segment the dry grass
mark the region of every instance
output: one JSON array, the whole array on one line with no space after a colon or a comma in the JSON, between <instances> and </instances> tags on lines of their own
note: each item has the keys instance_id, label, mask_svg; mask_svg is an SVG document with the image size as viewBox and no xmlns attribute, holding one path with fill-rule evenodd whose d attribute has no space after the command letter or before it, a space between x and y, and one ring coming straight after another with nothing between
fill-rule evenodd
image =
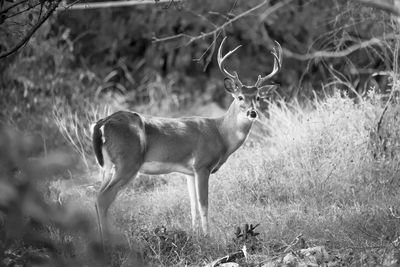
<instances>
[{"instance_id":1,"label":"dry grass","mask_svg":"<svg viewBox=\"0 0 400 267\"><path fill-rule=\"evenodd\" d=\"M324 101L312 103L313 108L306 111L297 106L273 105L270 110L270 120L263 122L271 135L263 140L247 141L210 180L210 215L211 237L204 239L191 232L189 202L184 176L177 174L165 175L161 177L139 177L120 194L110 212L112 221L128 247L138 249L146 260L155 265L168 266L201 265L240 247L233 240L235 227L248 223L261 223L257 230L261 233L252 253L270 255L277 252L302 232L308 245L325 245L331 250L364 249L389 245L399 236L400 229L396 209L390 208L399 206L399 166L396 151L382 157L375 151L384 144L373 138L377 120L382 108L371 100L356 104L350 99L333 96ZM73 187L69 185L62 189L65 203L79 202L93 212L94 188L90 187ZM131 257L129 250L115 250L114 266L118 266ZM394 123L387 123L380 131L393 132ZM89 177L98 186L97 177ZM396 112L389 113L393 118L397 118ZM386 140L389 134L381 135ZM398 138L390 135L393 140Z\"/></svg>"}]
</instances>

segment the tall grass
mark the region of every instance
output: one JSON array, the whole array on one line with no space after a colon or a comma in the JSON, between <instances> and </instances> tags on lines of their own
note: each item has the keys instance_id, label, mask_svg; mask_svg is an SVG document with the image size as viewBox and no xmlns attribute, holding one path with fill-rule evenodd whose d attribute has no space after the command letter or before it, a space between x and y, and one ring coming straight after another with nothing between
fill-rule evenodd
<instances>
[{"instance_id":1,"label":"tall grass","mask_svg":"<svg viewBox=\"0 0 400 267\"><path fill-rule=\"evenodd\" d=\"M89 170L91 165L93 165L93 158L92 161L90 156L91 148L91 140L90 125L102 118L111 114L109 106L104 106L103 108L95 107L86 101L82 101L83 107L80 108L84 110L74 111L72 107L68 105L55 104L53 108L53 119L63 137L72 147L82 160L87 170Z\"/></svg>"},{"instance_id":2,"label":"tall grass","mask_svg":"<svg viewBox=\"0 0 400 267\"><path fill-rule=\"evenodd\" d=\"M174 174L153 178L145 176L138 177L121 193L110 211L111 220L128 244L141 250L146 260L156 265L170 266L199 265L239 248L234 240L235 228L246 223L261 223L257 229L262 235L251 253L264 254L275 253L302 233L308 245L325 245L331 250L380 247L392 244L399 235L398 210L394 208L399 206L400 168L396 150L383 155L387 148L398 141L399 136L391 134L397 126L394 122L399 118L394 106L378 134L375 127L383 109L377 100L364 100L355 104L352 99L335 95L322 101L314 101L308 109L282 103L270 105L269 118L260 122L270 135L262 139L248 140L242 148L232 155L219 172L210 177L210 215L211 237L205 240L191 231L189 202L184 175ZM87 194L84 187L65 194L66 202L78 202L91 208L94 200L93 188ZM122 252L118 256L121 262L130 255ZM167 232L161 234L154 229L166 228Z\"/></svg>"}]
</instances>

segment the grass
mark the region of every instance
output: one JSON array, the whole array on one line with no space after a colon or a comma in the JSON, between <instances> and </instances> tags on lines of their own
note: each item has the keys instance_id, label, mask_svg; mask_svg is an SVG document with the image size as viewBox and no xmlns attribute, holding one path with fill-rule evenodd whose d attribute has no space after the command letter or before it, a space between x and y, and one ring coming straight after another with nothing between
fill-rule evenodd
<instances>
[{"instance_id":1,"label":"grass","mask_svg":"<svg viewBox=\"0 0 400 267\"><path fill-rule=\"evenodd\" d=\"M400 175L397 151L393 145L389 154L381 146L398 142L396 127L397 113L396 108L387 112L387 119L377 134L375 127L382 109L376 101L365 100L356 104L350 99L336 95L323 101L315 101L308 110L295 105L272 105L270 109L270 119L261 121L263 126L271 135L262 139L247 141L210 180L210 214L211 238L201 238L191 231L189 200L184 176L178 174L164 175L160 177L139 177L120 194L110 211L110 218L128 246L140 252L146 261L154 265L169 266L202 265L237 249L242 245L234 241L234 230L245 223L260 224L257 230L262 234L250 253L271 256L301 233L309 246L324 245L331 251L365 250L377 247L381 248L392 245L399 235L400 227L396 208L400 203L399 193ZM78 203L93 211L94 188L66 186L63 197L66 203ZM129 249L116 251L113 261L115 267L132 257ZM89 183L100 183L92 176L87 178Z\"/></svg>"}]
</instances>

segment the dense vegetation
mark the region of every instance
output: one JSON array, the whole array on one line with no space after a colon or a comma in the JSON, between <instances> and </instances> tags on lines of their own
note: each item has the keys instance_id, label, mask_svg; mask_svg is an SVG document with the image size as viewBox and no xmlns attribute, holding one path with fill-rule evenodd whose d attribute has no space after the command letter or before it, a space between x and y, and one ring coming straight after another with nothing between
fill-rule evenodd
<instances>
[{"instance_id":1,"label":"dense vegetation","mask_svg":"<svg viewBox=\"0 0 400 267\"><path fill-rule=\"evenodd\" d=\"M145 264L169 266L202 265L228 253L239 250L245 242L251 255L259 257L247 262L250 266L271 260L287 249L296 249L290 242L301 234L308 246L323 245L332 255L332 263L348 265L379 264L388 265L399 261L399 192L398 65L398 21L393 15L354 1L337 0L247 1L216 1L208 0L107 9L59 10L44 22L28 43L12 55L0 60L0 265L19 266L34 264L69 266L92 266L106 260L98 240L93 204L100 181L90 142L89 124L113 111L127 108L156 115L179 116L183 114L216 115L229 104L230 98L223 89L223 77L219 72L215 58L215 50L223 36L228 36L228 48L242 44L242 48L230 59L229 66L238 72L244 82L254 83L258 74L268 73L273 63L269 52L275 39L283 46L283 69L274 81L282 86L264 108L265 116L257 124L248 141L211 179L210 200L211 238L204 238L191 231L189 204L184 177L174 174L157 177L139 176L119 197L110 212L117 234L109 262L113 266L128 266ZM0 1L0 55L14 46L45 12L61 1L27 1L10 11L5 12L15 1ZM235 228L245 223L258 224L260 235L250 241L234 239ZM234 18L255 7L259 7L239 18ZM218 28L230 19L235 21ZM16 14L28 7L28 11Z\"/></svg>"}]
</instances>

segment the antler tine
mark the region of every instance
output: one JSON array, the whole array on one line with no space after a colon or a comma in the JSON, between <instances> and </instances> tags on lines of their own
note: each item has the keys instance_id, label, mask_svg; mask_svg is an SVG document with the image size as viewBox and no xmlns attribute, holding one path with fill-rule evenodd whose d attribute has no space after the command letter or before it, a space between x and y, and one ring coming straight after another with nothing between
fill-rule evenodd
<instances>
[{"instance_id":1,"label":"antler tine","mask_svg":"<svg viewBox=\"0 0 400 267\"><path fill-rule=\"evenodd\" d=\"M262 83L271 78L281 69L282 61L282 49L280 45L277 41L274 41L275 45L272 50L271 53L274 57L274 64L272 72L268 75L263 77L262 78L260 74L258 77L258 79L255 85L257 87L259 87Z\"/></svg>"},{"instance_id":2,"label":"antler tine","mask_svg":"<svg viewBox=\"0 0 400 267\"><path fill-rule=\"evenodd\" d=\"M234 72L234 75L230 73L225 69L224 64L225 59L229 57L232 54L238 49L242 46L240 45L238 46L234 49L230 51L224 56L222 58L222 48L225 41L227 37L224 37L224 38L222 41L218 50L217 59L219 67L222 73L226 76L233 79L237 79L238 81L238 76L236 72Z\"/></svg>"}]
</instances>

